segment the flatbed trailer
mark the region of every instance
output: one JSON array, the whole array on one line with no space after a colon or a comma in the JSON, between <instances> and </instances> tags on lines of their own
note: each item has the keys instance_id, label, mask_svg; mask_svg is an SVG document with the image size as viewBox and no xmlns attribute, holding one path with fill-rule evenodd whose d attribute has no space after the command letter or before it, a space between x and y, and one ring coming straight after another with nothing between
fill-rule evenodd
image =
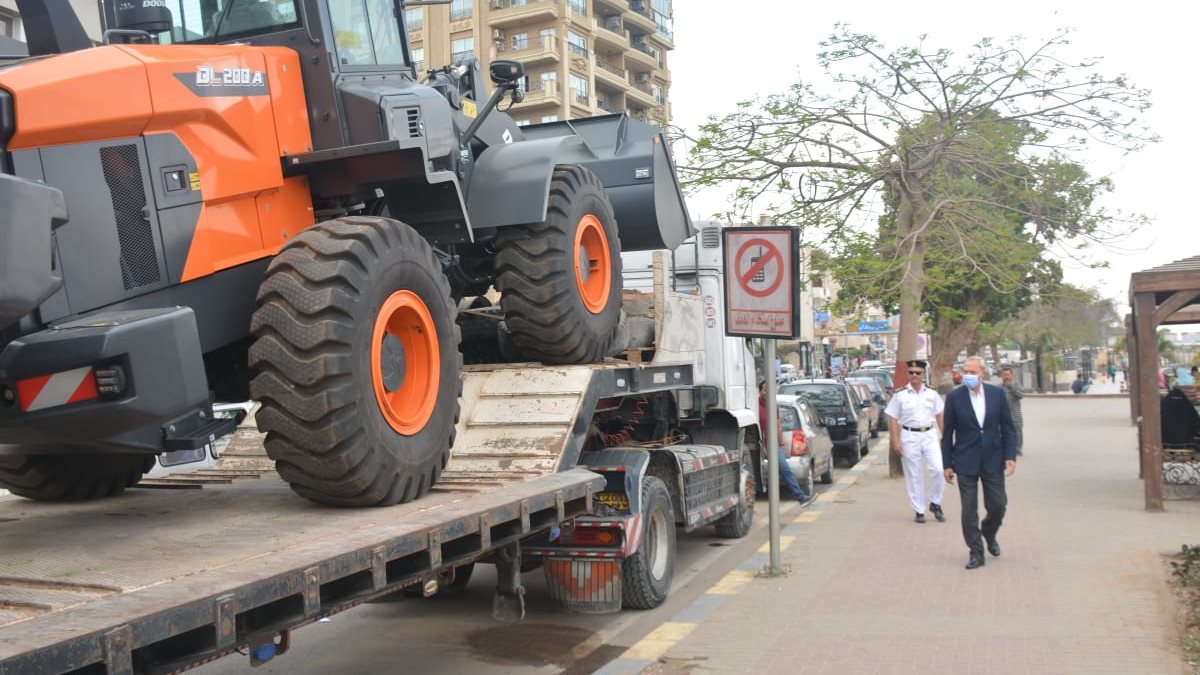
<instances>
[{"instance_id":1,"label":"flatbed trailer","mask_svg":"<svg viewBox=\"0 0 1200 675\"><path fill-rule=\"evenodd\" d=\"M239 428L217 466L171 480L151 480L118 498L56 504L0 496L0 673L154 673L179 671L243 649L256 665L288 650L291 630L383 595L414 586L429 595L454 578L454 572L480 560L498 565L494 615L504 621L523 617L522 550L544 564L557 601L574 611L612 611L623 606L620 582L597 589L577 582L599 571L618 581L628 565L642 572L625 584L638 592L629 607L653 607L669 593L675 525L688 532L716 522L722 536L742 536L749 527L754 493L750 455L755 418L745 400L754 376L742 359L721 365L722 327L710 320L716 300L699 285L693 293L670 292L661 254L647 270L652 292L626 294L630 313L653 324L653 355L645 364L611 359L602 364L559 366L524 363L466 366L460 414L450 461L430 494L411 503L376 509L344 510L315 505L296 495L272 470L250 419ZM713 384L731 373L738 383L733 395ZM687 438L661 439L657 430L664 425ZM585 530L614 538L584 542Z\"/></svg>"}]
</instances>

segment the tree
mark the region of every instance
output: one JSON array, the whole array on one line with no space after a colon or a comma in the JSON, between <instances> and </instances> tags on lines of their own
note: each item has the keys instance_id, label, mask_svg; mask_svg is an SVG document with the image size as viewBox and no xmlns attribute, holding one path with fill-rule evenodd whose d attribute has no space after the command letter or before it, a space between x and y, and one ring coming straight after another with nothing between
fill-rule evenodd
<instances>
[{"instance_id":1,"label":"tree","mask_svg":"<svg viewBox=\"0 0 1200 675\"><path fill-rule=\"evenodd\" d=\"M1019 213L1022 226L1035 238L1074 257L1081 242L1112 238L1105 226L1114 216L1093 203L1078 204L1061 195L1072 208L1063 214L1014 204L996 204L967 177L998 175L1016 186L1048 169L1072 164L1070 155L1094 141L1133 151L1154 138L1136 119L1148 107L1147 94L1122 78L1094 73L1095 61L1067 62L1055 54L1069 43L1065 30L1028 51L1017 39L1002 44L985 38L960 62L949 49L928 49L924 43L889 51L872 36L851 32L844 24L822 46L819 58L834 93L820 93L812 84L799 83L761 103L741 102L734 113L710 118L690 140L689 162L680 171L689 189L732 183L734 201L729 220L744 220L759 199L768 199L773 220L816 231L836 244L854 245L858 211L865 205L882 200L890 216L890 246L876 253L892 279L901 318L898 355L902 360L914 356L920 309L927 293L926 257L931 238L945 236L953 240L975 230L991 231L997 226L987 210L998 206ZM1020 172L991 162L997 140L1013 134L1021 135ZM990 278L990 259L965 249L960 264Z\"/></svg>"}]
</instances>

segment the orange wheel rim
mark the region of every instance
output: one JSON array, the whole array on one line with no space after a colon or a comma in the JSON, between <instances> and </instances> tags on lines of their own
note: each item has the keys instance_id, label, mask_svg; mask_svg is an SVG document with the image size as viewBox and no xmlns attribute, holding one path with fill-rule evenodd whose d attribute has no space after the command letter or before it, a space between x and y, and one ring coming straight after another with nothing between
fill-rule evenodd
<instances>
[{"instance_id":1,"label":"orange wheel rim","mask_svg":"<svg viewBox=\"0 0 1200 675\"><path fill-rule=\"evenodd\" d=\"M586 214L581 218L576 229L575 242L576 255L574 265L576 282L584 305L592 314L598 314L604 310L608 303L608 296L612 286L612 269L609 246L602 224L593 214Z\"/></svg>"},{"instance_id":2,"label":"orange wheel rim","mask_svg":"<svg viewBox=\"0 0 1200 675\"><path fill-rule=\"evenodd\" d=\"M373 386L379 408L389 425L399 434L412 435L422 430L432 415L439 388L440 354L435 324L426 304L413 291L401 290L389 296L378 311L373 333L371 361Z\"/></svg>"}]
</instances>

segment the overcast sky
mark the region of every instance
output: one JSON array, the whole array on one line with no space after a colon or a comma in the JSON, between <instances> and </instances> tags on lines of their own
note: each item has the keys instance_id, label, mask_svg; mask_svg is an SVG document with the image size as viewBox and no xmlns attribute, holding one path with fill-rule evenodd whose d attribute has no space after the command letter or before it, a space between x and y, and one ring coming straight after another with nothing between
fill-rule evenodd
<instances>
[{"instance_id":1,"label":"overcast sky","mask_svg":"<svg viewBox=\"0 0 1200 675\"><path fill-rule=\"evenodd\" d=\"M928 34L927 45L949 47L959 53L982 37L1006 38L1021 35L1033 42L1049 37L1061 26L1075 29L1070 47L1058 54L1070 60L1101 56L1100 73L1127 75L1135 85L1150 89L1153 107L1144 118L1163 141L1125 158L1113 152L1086 158L1092 175L1110 175L1117 188L1105 201L1106 207L1145 214L1154 222L1124 243L1120 252L1096 251L1111 262L1110 270L1095 271L1064 261L1068 282L1097 288L1126 312L1130 273L1200 254L1200 219L1196 215L1200 183L1192 167L1200 158L1200 106L1196 28L1200 25L1200 11L1183 3L1150 2L1124 3L1067 2L1015 0L1003 3L925 2L921 3L841 2L814 3L785 0L674 0L676 50L671 55L673 123L693 128L709 115L730 112L735 102L779 92L802 78L819 87L825 80L816 59L819 41L831 34L835 23L846 22L853 31L873 34L889 48L915 44L921 34ZM708 218L722 208L722 195L711 191L688 199L692 218Z\"/></svg>"}]
</instances>

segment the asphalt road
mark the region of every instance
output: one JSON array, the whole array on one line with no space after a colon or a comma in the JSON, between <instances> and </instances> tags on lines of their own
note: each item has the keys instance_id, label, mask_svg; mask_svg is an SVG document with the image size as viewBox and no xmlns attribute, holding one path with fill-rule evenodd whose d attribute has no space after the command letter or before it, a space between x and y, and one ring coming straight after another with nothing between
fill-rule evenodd
<instances>
[{"instance_id":1,"label":"asphalt road","mask_svg":"<svg viewBox=\"0 0 1200 675\"><path fill-rule=\"evenodd\" d=\"M364 605L295 631L289 652L253 670L257 673L336 673L346 675L405 672L487 675L503 673L590 673L619 655L629 646L684 608L767 541L768 528L766 499L757 503L753 531L740 541L718 538L711 527L678 538L674 580L668 601L655 610L599 615L570 614L551 606L540 569L524 574L523 581L527 587L525 620L513 625L498 624L491 617L492 590L495 585L495 567L478 564L468 587L455 597L416 598L397 595L376 603ZM193 671L207 675L249 672L249 657L235 654ZM791 502L780 505L785 515L797 513L798 506ZM880 452L884 444L873 440L872 452Z\"/></svg>"}]
</instances>

